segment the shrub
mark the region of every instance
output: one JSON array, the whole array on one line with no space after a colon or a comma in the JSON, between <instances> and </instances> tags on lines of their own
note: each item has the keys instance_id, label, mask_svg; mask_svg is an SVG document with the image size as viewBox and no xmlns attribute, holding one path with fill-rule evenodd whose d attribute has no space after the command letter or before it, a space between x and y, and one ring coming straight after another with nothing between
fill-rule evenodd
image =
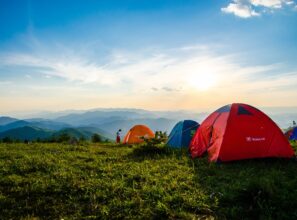
<instances>
[{"instance_id":1,"label":"shrub","mask_svg":"<svg viewBox=\"0 0 297 220\"><path fill-rule=\"evenodd\" d=\"M13 139L12 139L9 137L4 137L2 140L3 143L13 143Z\"/></svg>"},{"instance_id":2,"label":"shrub","mask_svg":"<svg viewBox=\"0 0 297 220\"><path fill-rule=\"evenodd\" d=\"M92 141L93 143L97 143L102 142L102 139L100 135L96 133L92 135Z\"/></svg>"},{"instance_id":3,"label":"shrub","mask_svg":"<svg viewBox=\"0 0 297 220\"><path fill-rule=\"evenodd\" d=\"M86 140L87 139L83 136L82 135L79 139L79 142L85 142Z\"/></svg>"}]
</instances>

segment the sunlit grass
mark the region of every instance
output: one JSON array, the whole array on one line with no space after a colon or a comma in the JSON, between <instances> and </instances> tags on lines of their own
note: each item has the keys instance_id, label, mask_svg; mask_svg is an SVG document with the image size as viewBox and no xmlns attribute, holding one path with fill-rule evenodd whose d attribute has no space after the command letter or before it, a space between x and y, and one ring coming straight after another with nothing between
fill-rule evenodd
<instances>
[{"instance_id":1,"label":"sunlit grass","mask_svg":"<svg viewBox=\"0 0 297 220\"><path fill-rule=\"evenodd\" d=\"M39 218L44 219L103 219L118 218L135 219L168 218L191 219L201 217L215 217L221 219L261 218L266 219L291 219L297 217L297 190L297 167L295 161L278 159L246 161L222 164L209 164L206 158L192 160L187 156L187 152L172 151L162 148L144 148L133 146L117 146L110 144L86 144L82 146L76 146L57 144L0 144L0 211L2 219Z\"/></svg>"}]
</instances>

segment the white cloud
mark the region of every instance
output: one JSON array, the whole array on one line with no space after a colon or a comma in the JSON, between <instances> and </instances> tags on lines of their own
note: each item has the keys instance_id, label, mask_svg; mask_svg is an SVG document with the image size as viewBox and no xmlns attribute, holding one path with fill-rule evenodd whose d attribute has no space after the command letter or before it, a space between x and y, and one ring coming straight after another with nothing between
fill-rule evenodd
<instances>
[{"instance_id":1,"label":"white cloud","mask_svg":"<svg viewBox=\"0 0 297 220\"><path fill-rule=\"evenodd\" d=\"M255 6L261 6L269 8L281 8L283 3L286 1L280 0L250 0L250 3Z\"/></svg>"},{"instance_id":2,"label":"white cloud","mask_svg":"<svg viewBox=\"0 0 297 220\"><path fill-rule=\"evenodd\" d=\"M289 5L294 5L296 3L294 1L290 0L286 1L286 4Z\"/></svg>"},{"instance_id":3,"label":"white cloud","mask_svg":"<svg viewBox=\"0 0 297 220\"><path fill-rule=\"evenodd\" d=\"M243 18L247 18L255 16L257 16L261 15L254 10L252 8L250 5L244 4L240 1L235 1L237 2L231 3L226 7L221 9L223 12L227 13L231 13L235 15Z\"/></svg>"},{"instance_id":4,"label":"white cloud","mask_svg":"<svg viewBox=\"0 0 297 220\"><path fill-rule=\"evenodd\" d=\"M59 57L42 57L26 54L9 54L3 55L1 57L0 65L19 66L24 66L36 68L39 68L39 72L46 76L46 78L53 76L64 78L73 81L80 81L86 83L95 82L99 82L102 84L110 84L116 80L114 76L104 69L104 68L91 63L89 63L85 60L75 57L71 58L67 58L62 59ZM27 79L32 76L26 75Z\"/></svg>"},{"instance_id":5,"label":"white cloud","mask_svg":"<svg viewBox=\"0 0 297 220\"><path fill-rule=\"evenodd\" d=\"M274 10L283 8L286 6L295 9L297 6L295 2L296 1L290 0L232 0L231 4L230 2L226 7L221 8L221 10L225 13L230 13L235 15L236 16L244 18L248 18L261 15L263 13L267 12L266 8L267 9Z\"/></svg>"}]
</instances>

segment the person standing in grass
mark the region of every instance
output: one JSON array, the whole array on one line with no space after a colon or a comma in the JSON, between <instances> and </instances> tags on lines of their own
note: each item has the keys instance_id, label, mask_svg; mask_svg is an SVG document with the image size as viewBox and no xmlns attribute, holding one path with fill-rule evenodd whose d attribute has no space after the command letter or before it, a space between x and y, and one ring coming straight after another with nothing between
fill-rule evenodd
<instances>
[{"instance_id":1,"label":"person standing in grass","mask_svg":"<svg viewBox=\"0 0 297 220\"><path fill-rule=\"evenodd\" d=\"M116 143L120 143L121 139L120 134L121 136L121 131L123 130L119 129L116 133Z\"/></svg>"}]
</instances>

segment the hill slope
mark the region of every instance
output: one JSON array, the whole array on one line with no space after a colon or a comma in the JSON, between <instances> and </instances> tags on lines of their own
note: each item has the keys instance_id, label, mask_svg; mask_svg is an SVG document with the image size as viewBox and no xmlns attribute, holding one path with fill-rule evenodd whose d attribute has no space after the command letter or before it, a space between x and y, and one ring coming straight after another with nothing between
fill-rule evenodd
<instances>
[{"instance_id":1,"label":"hill slope","mask_svg":"<svg viewBox=\"0 0 297 220\"><path fill-rule=\"evenodd\" d=\"M0 126L1 126L14 122L18 120L19 119L8 117L0 117Z\"/></svg>"},{"instance_id":2,"label":"hill slope","mask_svg":"<svg viewBox=\"0 0 297 220\"><path fill-rule=\"evenodd\" d=\"M100 135L101 136L111 140L114 140L115 136L114 138L114 135L102 129L94 127L76 127L76 129L86 132L92 133L93 134L95 133Z\"/></svg>"},{"instance_id":3,"label":"hill slope","mask_svg":"<svg viewBox=\"0 0 297 220\"><path fill-rule=\"evenodd\" d=\"M65 123L57 122L51 120L39 119L28 119L26 120L16 120L10 123L5 124L1 126L0 127L0 132L6 131L11 129L24 127L25 126L37 127L43 129L56 130L56 131L61 129L64 128L70 127L71 126Z\"/></svg>"},{"instance_id":4,"label":"hill slope","mask_svg":"<svg viewBox=\"0 0 297 220\"><path fill-rule=\"evenodd\" d=\"M26 126L30 126L31 125L30 122L28 122L24 120L19 120L0 126L0 132L8 131L9 130L19 128Z\"/></svg>"},{"instance_id":5,"label":"hill slope","mask_svg":"<svg viewBox=\"0 0 297 220\"><path fill-rule=\"evenodd\" d=\"M62 134L67 134L72 137L74 137L78 139L82 137L83 137L88 140L91 140L92 137L94 133L95 133L99 134L102 138L104 140L110 139L108 137L104 136L104 135L97 132L91 132L90 130L79 128L66 128L54 133L53 136L56 137L61 135Z\"/></svg>"},{"instance_id":6,"label":"hill slope","mask_svg":"<svg viewBox=\"0 0 297 220\"><path fill-rule=\"evenodd\" d=\"M0 133L0 139L7 137L12 138L10 139L24 140L28 140L45 139L50 137L54 132L49 130L45 130L40 128L27 126L25 126L20 128L16 128Z\"/></svg>"},{"instance_id":7,"label":"hill slope","mask_svg":"<svg viewBox=\"0 0 297 220\"><path fill-rule=\"evenodd\" d=\"M25 127L21 127L12 129L2 132L0 132L0 139L2 139L6 137L10 137L11 139L18 140L31 140L29 141L40 139L42 140L60 136L62 134L67 134L71 137L74 137L78 139L82 137L83 137L88 140L90 140L93 134L95 133L99 134L102 138L103 140L107 140L111 138L106 137L104 132L100 133L99 130L101 131L100 129L92 128L67 128L56 131L29 126L23 126Z\"/></svg>"}]
</instances>

